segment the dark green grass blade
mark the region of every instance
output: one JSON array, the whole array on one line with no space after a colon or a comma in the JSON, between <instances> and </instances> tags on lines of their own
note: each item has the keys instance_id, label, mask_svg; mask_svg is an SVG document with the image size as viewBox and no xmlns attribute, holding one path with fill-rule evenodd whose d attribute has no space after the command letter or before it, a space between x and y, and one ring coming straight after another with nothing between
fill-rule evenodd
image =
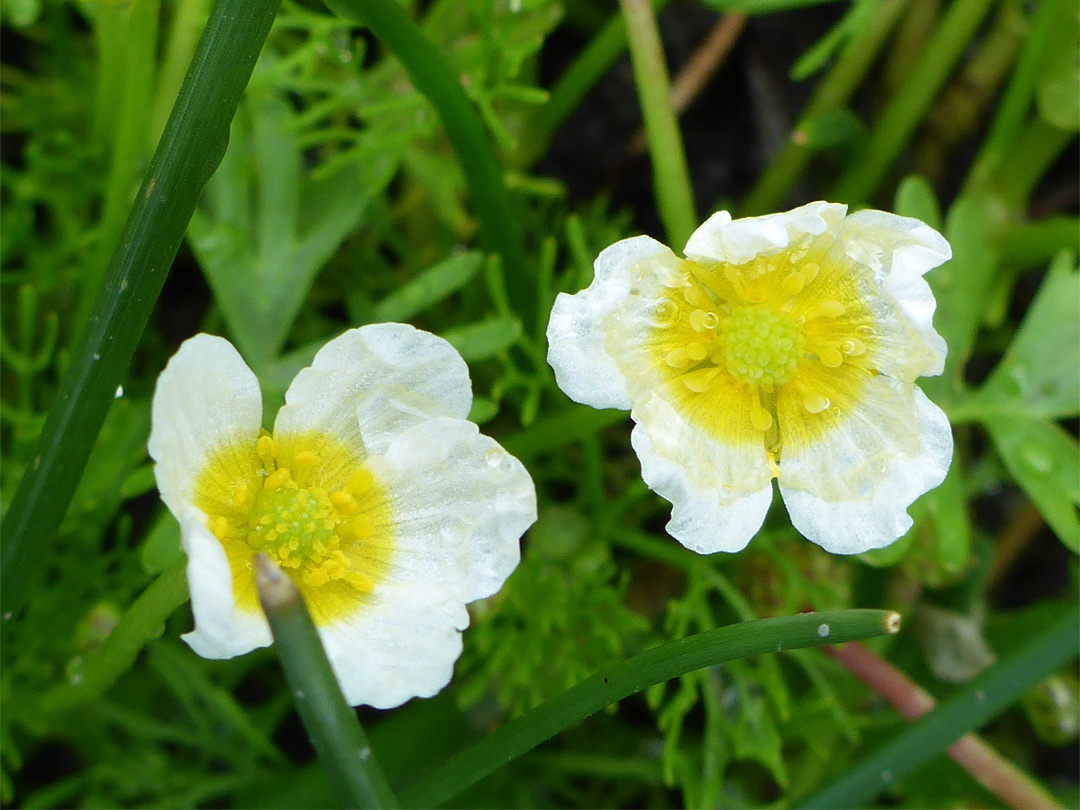
<instances>
[{"instance_id":1,"label":"dark green grass blade","mask_svg":"<svg viewBox=\"0 0 1080 810\"><path fill-rule=\"evenodd\" d=\"M221 160L227 142L229 126L281 0L217 0L166 127L130 213L91 314L63 378L33 456L21 480L2 526L0 553L0 613L7 621L22 605L35 570L46 560L47 544L64 515L114 395L123 378L185 232L201 190Z\"/></svg>"},{"instance_id":2,"label":"dark green grass blade","mask_svg":"<svg viewBox=\"0 0 1080 810\"><path fill-rule=\"evenodd\" d=\"M731 625L658 646L622 662L590 678L512 722L452 758L448 763L410 787L401 797L405 806L432 807L443 803L529 750L605 707L660 682L700 668L754 655L862 639L898 631L900 618L896 613L874 610L849 610L756 620Z\"/></svg>"},{"instance_id":3,"label":"dark green grass blade","mask_svg":"<svg viewBox=\"0 0 1080 810\"><path fill-rule=\"evenodd\" d=\"M366 736L353 709L346 703L301 595L290 579L261 552L256 559L256 579L261 603L269 621L275 643L275 647L299 713L316 752L345 807L390 808L399 805L373 755Z\"/></svg>"},{"instance_id":4,"label":"dark green grass blade","mask_svg":"<svg viewBox=\"0 0 1080 810\"><path fill-rule=\"evenodd\" d=\"M942 752L963 735L979 727L1004 710L1040 681L1075 657L1080 647L1080 606L1069 610L1034 639L985 672L920 719L874 754L859 763L845 775L822 791L796 804L805 808L842 808L867 806L892 783L899 781Z\"/></svg>"},{"instance_id":5,"label":"dark green grass blade","mask_svg":"<svg viewBox=\"0 0 1080 810\"><path fill-rule=\"evenodd\" d=\"M524 264L523 237L504 180L501 166L475 107L466 94L460 82L460 71L438 45L430 40L395 0L326 0L327 6L339 16L360 21L369 27L374 34L401 62L416 88L432 104L439 116L464 172L487 246L500 256L510 302L523 323L534 323L536 303Z\"/></svg>"}]
</instances>

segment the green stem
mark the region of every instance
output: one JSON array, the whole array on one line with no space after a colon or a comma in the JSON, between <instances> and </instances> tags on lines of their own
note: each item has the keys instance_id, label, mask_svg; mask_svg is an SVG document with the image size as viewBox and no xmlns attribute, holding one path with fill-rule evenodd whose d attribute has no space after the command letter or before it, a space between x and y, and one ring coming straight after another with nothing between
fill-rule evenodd
<instances>
[{"instance_id":1,"label":"green stem","mask_svg":"<svg viewBox=\"0 0 1080 810\"><path fill-rule=\"evenodd\" d=\"M1080 648L1077 626L1080 621L1080 606L1068 610L1041 633L966 685L872 755L859 763L833 784L796 805L805 808L840 808L869 806L879 794L937 756L966 733L979 727L1006 709L1041 680L1074 658Z\"/></svg>"},{"instance_id":2,"label":"green stem","mask_svg":"<svg viewBox=\"0 0 1080 810\"><path fill-rule=\"evenodd\" d=\"M908 0L883 0L873 13L866 26L841 52L835 65L815 90L801 116L802 122L826 112L842 109L863 80L896 23ZM742 210L743 215L758 215L775 211L785 200L814 154L812 150L789 139L744 200Z\"/></svg>"},{"instance_id":3,"label":"green stem","mask_svg":"<svg viewBox=\"0 0 1080 810\"><path fill-rule=\"evenodd\" d=\"M625 20L621 14L616 14L608 21L561 75L552 87L548 100L530 119L511 161L515 167L527 168L543 156L556 132L584 100L588 93L611 68L628 46ZM671 0L654 0L653 7L659 13Z\"/></svg>"},{"instance_id":4,"label":"green stem","mask_svg":"<svg viewBox=\"0 0 1080 810\"><path fill-rule=\"evenodd\" d=\"M355 712L346 702L300 592L289 577L261 551L256 558L256 581L260 600L270 625L277 653L302 721L321 762L345 807L391 808L399 806L376 759Z\"/></svg>"},{"instance_id":5,"label":"green stem","mask_svg":"<svg viewBox=\"0 0 1080 810\"><path fill-rule=\"evenodd\" d=\"M522 754L609 705L659 683L700 668L750 656L861 639L898 632L899 615L888 611L850 610L756 620L731 625L661 645L610 667L503 727L457 755L433 773L412 785L402 798L407 806L434 807L453 797Z\"/></svg>"},{"instance_id":6,"label":"green stem","mask_svg":"<svg viewBox=\"0 0 1080 810\"><path fill-rule=\"evenodd\" d=\"M61 522L106 414L120 384L182 240L199 195L224 154L229 126L281 0L217 0L170 118L136 199L83 333L73 353L33 455L4 520L0 545L0 617L9 621L24 601L32 576L47 557L47 543Z\"/></svg>"},{"instance_id":7,"label":"green stem","mask_svg":"<svg viewBox=\"0 0 1080 810\"><path fill-rule=\"evenodd\" d=\"M861 156L853 162L834 187L828 199L855 204L866 201L883 181L887 172L892 169L915 129L933 102L952 69L963 54L994 0L954 0L930 41L898 92L881 115Z\"/></svg>"},{"instance_id":8,"label":"green stem","mask_svg":"<svg viewBox=\"0 0 1080 810\"><path fill-rule=\"evenodd\" d=\"M522 323L534 323L536 306L533 287L526 274L522 232L503 178L503 171L475 106L466 95L460 80L461 71L436 43L426 36L395 0L328 0L327 5L339 16L364 22L374 34L401 62L415 87L432 104L439 116L464 172L488 247L499 255L509 298Z\"/></svg>"},{"instance_id":9,"label":"green stem","mask_svg":"<svg viewBox=\"0 0 1080 810\"><path fill-rule=\"evenodd\" d=\"M986 183L1009 154L1029 111L1047 44L1052 35L1054 27L1065 19L1068 4L1065 0L1046 0L1038 5L1011 79L999 104L992 124L965 182L964 191L968 192Z\"/></svg>"},{"instance_id":10,"label":"green stem","mask_svg":"<svg viewBox=\"0 0 1080 810\"><path fill-rule=\"evenodd\" d=\"M99 37L99 47L119 51L119 73L117 77L116 100L108 126L111 137L111 160L101 217L96 227L96 245L85 265L84 288L88 291L98 290L109 265L109 258L130 209L140 170L147 152L146 135L147 124L146 111L152 91L160 9L159 0L138 0L122 10L122 32L113 31L110 37ZM75 331L85 322L95 302L94 295L82 296L74 321ZM103 53L98 57L104 64L116 61L117 56ZM104 15L112 28L112 8L106 8Z\"/></svg>"},{"instance_id":11,"label":"green stem","mask_svg":"<svg viewBox=\"0 0 1080 810\"><path fill-rule=\"evenodd\" d=\"M81 677L77 683L67 683L52 688L39 697L38 708L43 714L65 712L99 697L131 668L139 653L147 643L160 636L166 619L189 598L185 572L187 562L180 562L161 574L139 595L125 612L102 646L88 656L82 668Z\"/></svg>"},{"instance_id":12,"label":"green stem","mask_svg":"<svg viewBox=\"0 0 1080 810\"><path fill-rule=\"evenodd\" d=\"M619 0L626 24L634 75L648 140L653 172L653 182L657 205L670 244L680 251L698 224L686 156L677 117L671 102L671 88L655 14L648 0Z\"/></svg>"}]
</instances>

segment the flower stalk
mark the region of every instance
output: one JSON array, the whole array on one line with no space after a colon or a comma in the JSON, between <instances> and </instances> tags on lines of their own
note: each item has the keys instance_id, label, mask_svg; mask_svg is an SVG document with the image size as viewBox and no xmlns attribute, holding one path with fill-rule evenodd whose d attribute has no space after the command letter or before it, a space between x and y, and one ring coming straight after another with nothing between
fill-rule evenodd
<instances>
[{"instance_id":1,"label":"flower stalk","mask_svg":"<svg viewBox=\"0 0 1080 810\"><path fill-rule=\"evenodd\" d=\"M302 597L290 578L263 552L256 557L255 575L260 601L268 619L281 665L304 726L327 773L344 806L350 808L397 808L398 803L386 780L354 711L346 703Z\"/></svg>"}]
</instances>

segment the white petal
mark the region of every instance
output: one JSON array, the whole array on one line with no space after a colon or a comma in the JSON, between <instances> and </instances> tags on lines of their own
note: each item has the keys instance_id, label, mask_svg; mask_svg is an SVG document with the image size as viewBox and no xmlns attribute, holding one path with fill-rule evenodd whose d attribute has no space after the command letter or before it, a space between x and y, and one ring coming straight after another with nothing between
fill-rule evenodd
<instances>
[{"instance_id":1,"label":"white petal","mask_svg":"<svg viewBox=\"0 0 1080 810\"><path fill-rule=\"evenodd\" d=\"M451 589L424 583L402 584L375 592L363 611L318 630L328 657L349 705L368 705L382 709L393 708L414 697L429 697L437 693L449 683L462 648L461 631L469 625L468 612Z\"/></svg>"},{"instance_id":2,"label":"white petal","mask_svg":"<svg viewBox=\"0 0 1080 810\"><path fill-rule=\"evenodd\" d=\"M467 364L446 340L404 324L387 323L366 326L348 331L322 347L310 366L299 373L286 393L286 405L279 410L274 429L275 438L315 432L334 437L361 457L382 452L393 437L432 417L466 418L471 406L472 396Z\"/></svg>"},{"instance_id":3,"label":"white petal","mask_svg":"<svg viewBox=\"0 0 1080 810\"><path fill-rule=\"evenodd\" d=\"M728 212L722 211L714 214L691 235L684 252L688 259L706 262L725 262L738 265L747 263L760 254L773 252L787 247L804 235L820 235L841 221L846 211L846 205L817 201L787 212L733 220Z\"/></svg>"},{"instance_id":4,"label":"white petal","mask_svg":"<svg viewBox=\"0 0 1080 810\"><path fill-rule=\"evenodd\" d=\"M230 658L270 644L272 640L269 626L261 610L247 611L237 608L233 594L233 577L226 554L219 541L205 526L206 516L193 507L186 507L180 517L182 544L188 557L187 572L195 629L182 637L196 653L205 658L216 659Z\"/></svg>"},{"instance_id":5,"label":"white petal","mask_svg":"<svg viewBox=\"0 0 1080 810\"><path fill-rule=\"evenodd\" d=\"M949 260L952 254L948 242L936 231L921 221L874 210L863 210L850 215L836 231L836 236L844 241L849 256L871 267L885 292L889 294L915 333L914 337L930 351L930 358L919 371L920 375L936 375L942 372L947 349L945 342L933 327L932 321L936 303L931 289L922 277L925 273Z\"/></svg>"},{"instance_id":6,"label":"white petal","mask_svg":"<svg viewBox=\"0 0 1080 810\"><path fill-rule=\"evenodd\" d=\"M632 269L641 262L657 256L675 260L674 254L664 245L645 235L619 241L606 249L596 258L594 280L588 288L574 295L560 294L557 298L547 327L548 362L554 370L558 386L573 400L597 408L629 409L631 404L624 377L613 359L607 352L607 340L603 320L618 309L629 294Z\"/></svg>"},{"instance_id":7,"label":"white petal","mask_svg":"<svg viewBox=\"0 0 1080 810\"><path fill-rule=\"evenodd\" d=\"M708 554L720 551L735 552L745 547L761 527L772 499L771 473L763 443L731 445L708 436L683 420L669 404L655 397L640 408L635 407L632 416L637 423L630 439L642 465L642 478L651 489L673 504L672 517L666 528L668 532L687 548L699 553Z\"/></svg>"},{"instance_id":8,"label":"white petal","mask_svg":"<svg viewBox=\"0 0 1080 810\"><path fill-rule=\"evenodd\" d=\"M262 421L261 392L256 378L231 343L219 337L199 334L184 342L157 379L152 406L152 427L148 445L150 455L156 461L155 474L162 499L178 519L184 506L191 502L195 481L213 452L227 464L242 464L245 459L252 458ZM248 477L250 469L237 470L237 478Z\"/></svg>"},{"instance_id":9,"label":"white petal","mask_svg":"<svg viewBox=\"0 0 1080 810\"><path fill-rule=\"evenodd\" d=\"M440 418L421 424L393 439L383 456L370 459L369 466L390 500L394 549L389 572L357 613L329 625L321 631L339 680L350 703L389 708L413 697L433 695L448 683L461 648L460 632L469 624L466 603L495 594L520 560L519 536L536 520L535 490L526 469L493 440L479 434L477 426L462 420Z\"/></svg>"},{"instance_id":10,"label":"white petal","mask_svg":"<svg viewBox=\"0 0 1080 810\"><path fill-rule=\"evenodd\" d=\"M917 497L940 484L948 471L953 451L952 433L946 415L915 386L912 392L915 418L887 419L887 409L853 418L816 445L781 461L780 488L793 525L799 532L831 553L852 554L886 546L902 536L913 524L906 510ZM884 445L890 435L905 434L914 441L910 452ZM857 473L847 478L847 493L832 488L844 472ZM873 457L883 461L883 468L875 474Z\"/></svg>"}]
</instances>

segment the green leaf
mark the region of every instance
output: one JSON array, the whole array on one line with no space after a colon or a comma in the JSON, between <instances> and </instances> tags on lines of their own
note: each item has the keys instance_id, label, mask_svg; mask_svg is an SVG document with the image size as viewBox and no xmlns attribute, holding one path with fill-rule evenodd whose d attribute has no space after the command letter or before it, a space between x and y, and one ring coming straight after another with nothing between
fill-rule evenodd
<instances>
[{"instance_id":1,"label":"green leaf","mask_svg":"<svg viewBox=\"0 0 1080 810\"><path fill-rule=\"evenodd\" d=\"M88 320L69 361L33 455L33 461L22 476L0 532L0 616L9 619L22 604L33 569L47 560L46 544L63 518L92 448L160 292L202 190L225 151L229 125L281 0L217 0L198 44L186 78L131 211Z\"/></svg>"},{"instance_id":2,"label":"green leaf","mask_svg":"<svg viewBox=\"0 0 1080 810\"><path fill-rule=\"evenodd\" d=\"M801 122L791 137L796 143L811 150L821 150L852 142L865 133L865 126L855 113L846 108L842 108L823 112Z\"/></svg>"},{"instance_id":3,"label":"green leaf","mask_svg":"<svg viewBox=\"0 0 1080 810\"><path fill-rule=\"evenodd\" d=\"M815 73L852 37L857 35L864 27L878 4L878 0L855 0L852 6L838 22L797 60L790 70L790 77L795 81L802 81Z\"/></svg>"},{"instance_id":4,"label":"green leaf","mask_svg":"<svg viewBox=\"0 0 1080 810\"><path fill-rule=\"evenodd\" d=\"M895 632L899 628L897 614L885 611L851 610L836 612L812 613L738 623L661 645L606 669L482 739L426 778L416 780L401 796L406 806L432 807L450 799L507 763L574 724L609 705L650 686L700 668L754 655L842 642Z\"/></svg>"},{"instance_id":5,"label":"green leaf","mask_svg":"<svg viewBox=\"0 0 1080 810\"><path fill-rule=\"evenodd\" d=\"M1075 3L1062 6L1059 22L1050 31L1036 89L1036 97L1039 114L1045 121L1061 129L1073 131L1080 129L1080 40L1077 36L1077 28L1080 23L1080 13Z\"/></svg>"},{"instance_id":6,"label":"green leaf","mask_svg":"<svg viewBox=\"0 0 1080 810\"><path fill-rule=\"evenodd\" d=\"M962 388L962 373L973 346L984 305L991 288L997 257L990 240L992 220L989 200L984 197L960 197L949 210L945 225L945 235L953 248L953 259L927 274L927 279L935 294L938 306L933 323L948 345L948 354L943 375L940 382L935 379L927 380L924 386L935 400L948 396L955 397Z\"/></svg>"},{"instance_id":7,"label":"green leaf","mask_svg":"<svg viewBox=\"0 0 1080 810\"><path fill-rule=\"evenodd\" d=\"M1062 542L1075 553L1080 553L1080 520L1076 508L1080 501L1080 447L1072 436L1057 425L1040 420L1001 416L989 420L986 424L995 445L1007 468Z\"/></svg>"},{"instance_id":8,"label":"green leaf","mask_svg":"<svg viewBox=\"0 0 1080 810\"><path fill-rule=\"evenodd\" d=\"M208 186L204 203L192 219L188 237L230 329L245 356L259 370L275 360L318 271L360 221L371 200L385 188L397 170L398 158L389 152L376 153L346 165L326 179L317 180L304 171L304 154L296 130L295 113L284 98L272 91L248 94L234 123L229 147L219 169Z\"/></svg>"},{"instance_id":9,"label":"green leaf","mask_svg":"<svg viewBox=\"0 0 1080 810\"><path fill-rule=\"evenodd\" d=\"M1080 641L1076 629L1080 616L1080 609L1074 605L1033 639L959 690L823 790L807 798L793 801L793 806L808 808L842 808L871 806L877 796L937 756L965 733L975 730L1021 698L1024 693L1045 677L1076 656Z\"/></svg>"},{"instance_id":10,"label":"green leaf","mask_svg":"<svg viewBox=\"0 0 1080 810\"><path fill-rule=\"evenodd\" d=\"M1054 259L1037 295L1002 360L977 394L962 407L982 419L998 414L1050 419L1074 416L1080 411L1080 276L1073 256L1063 251Z\"/></svg>"},{"instance_id":11,"label":"green leaf","mask_svg":"<svg viewBox=\"0 0 1080 810\"><path fill-rule=\"evenodd\" d=\"M924 175L914 174L907 176L899 183L895 197L894 206L895 213L899 215L918 219L937 230L941 231L941 210L936 194L930 181Z\"/></svg>"},{"instance_id":12,"label":"green leaf","mask_svg":"<svg viewBox=\"0 0 1080 810\"><path fill-rule=\"evenodd\" d=\"M181 547L179 524L174 516L163 508L160 508L139 549L140 562L147 573L159 573L183 561L185 557Z\"/></svg>"},{"instance_id":13,"label":"green leaf","mask_svg":"<svg viewBox=\"0 0 1080 810\"><path fill-rule=\"evenodd\" d=\"M925 494L919 501L927 511L936 531L936 545L937 561L943 571L949 574L956 574L963 570L970 556L972 540L972 530L964 482L964 475L960 459L954 457L948 473L941 485Z\"/></svg>"},{"instance_id":14,"label":"green leaf","mask_svg":"<svg viewBox=\"0 0 1080 810\"><path fill-rule=\"evenodd\" d=\"M493 357L510 348L522 334L521 322L514 318L496 318L445 331L442 336L453 345L466 361L482 360Z\"/></svg>"},{"instance_id":15,"label":"green leaf","mask_svg":"<svg viewBox=\"0 0 1080 810\"><path fill-rule=\"evenodd\" d=\"M482 268L483 254L477 251L469 251L449 258L425 270L382 300L375 308L374 321L379 322L407 321L420 312L440 302L470 282Z\"/></svg>"}]
</instances>

